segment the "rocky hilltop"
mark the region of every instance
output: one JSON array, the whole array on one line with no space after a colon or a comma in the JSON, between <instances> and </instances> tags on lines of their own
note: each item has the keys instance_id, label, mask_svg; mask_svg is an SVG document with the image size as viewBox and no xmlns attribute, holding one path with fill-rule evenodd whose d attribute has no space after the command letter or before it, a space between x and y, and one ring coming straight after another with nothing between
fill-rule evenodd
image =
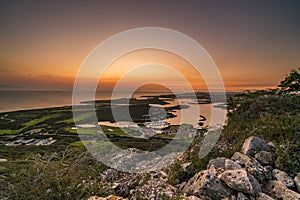
<instances>
[{"instance_id":1,"label":"rocky hilltop","mask_svg":"<svg viewBox=\"0 0 300 200\"><path fill-rule=\"evenodd\" d=\"M275 149L275 145L271 142L267 142L257 137L249 137L244 143L241 152L235 152L231 158L220 157L210 160L205 170L198 172L186 182L180 183L174 187L168 183L167 169L149 174L132 174L120 173L111 169L107 170L101 174L102 181L107 183L107 187L112 195L105 197L98 197L94 196L89 198L89 200L122 199L189 199L193 200L204 199L210 200L219 199L244 200L260 200L283 199L283 200L300 199L300 173L294 177L290 177L287 173L275 167L275 160L276 156ZM190 163L184 163L183 166L188 170Z\"/></svg>"}]
</instances>

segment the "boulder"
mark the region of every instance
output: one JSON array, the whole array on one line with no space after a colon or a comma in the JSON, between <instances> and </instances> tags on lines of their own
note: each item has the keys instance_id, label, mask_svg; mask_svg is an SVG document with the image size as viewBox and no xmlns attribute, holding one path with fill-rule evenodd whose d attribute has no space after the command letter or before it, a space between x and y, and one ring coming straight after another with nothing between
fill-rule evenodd
<instances>
[{"instance_id":1,"label":"boulder","mask_svg":"<svg viewBox=\"0 0 300 200\"><path fill-rule=\"evenodd\" d=\"M298 173L294 178L295 185L298 192L300 193L300 173Z\"/></svg>"},{"instance_id":2,"label":"boulder","mask_svg":"<svg viewBox=\"0 0 300 200\"><path fill-rule=\"evenodd\" d=\"M255 154L255 159L263 165L274 165L274 161L275 161L274 157L272 153L267 151L262 151Z\"/></svg>"},{"instance_id":3,"label":"boulder","mask_svg":"<svg viewBox=\"0 0 300 200\"><path fill-rule=\"evenodd\" d=\"M222 184L222 183L215 174L211 174L208 170L203 170L197 173L188 181L183 190L183 192L188 194L189 195L194 195L198 197L205 196L216 200L226 198L226 197L230 197L233 193L233 191L229 188Z\"/></svg>"},{"instance_id":4,"label":"boulder","mask_svg":"<svg viewBox=\"0 0 300 200\"><path fill-rule=\"evenodd\" d=\"M269 151L270 149L268 145L265 141L258 137L253 136L248 138L247 138L244 143L242 148L241 152L245 154L253 157L255 154L256 153L260 151Z\"/></svg>"},{"instance_id":5,"label":"boulder","mask_svg":"<svg viewBox=\"0 0 300 200\"><path fill-rule=\"evenodd\" d=\"M286 186L290 188L294 187L294 183L293 179L290 176L289 177L287 173L278 169L274 169L273 171L273 175L276 179L276 180L280 181Z\"/></svg>"},{"instance_id":6,"label":"boulder","mask_svg":"<svg viewBox=\"0 0 300 200\"><path fill-rule=\"evenodd\" d=\"M265 187L265 191L264 192L272 197L276 199L289 200L299 200L300 198L300 194L289 189L280 181L268 181L268 182Z\"/></svg>"},{"instance_id":7,"label":"boulder","mask_svg":"<svg viewBox=\"0 0 300 200\"><path fill-rule=\"evenodd\" d=\"M225 162L225 170L229 170L242 169L241 165L236 162L233 161L229 159L226 159Z\"/></svg>"},{"instance_id":8,"label":"boulder","mask_svg":"<svg viewBox=\"0 0 300 200\"><path fill-rule=\"evenodd\" d=\"M237 152L232 156L231 160L235 161L241 165L244 168L251 174L261 182L263 182L266 178L267 180L267 176L266 176L268 172L259 162L252 158L248 156L238 152Z\"/></svg>"},{"instance_id":9,"label":"boulder","mask_svg":"<svg viewBox=\"0 0 300 200\"><path fill-rule=\"evenodd\" d=\"M227 158L223 157L218 157L218 158L211 160L207 166L207 168L209 171L209 172L213 174L218 175L225 171L225 170L229 170L240 169L242 168L238 163L231 160Z\"/></svg>"},{"instance_id":10,"label":"boulder","mask_svg":"<svg viewBox=\"0 0 300 200\"><path fill-rule=\"evenodd\" d=\"M253 196L261 192L261 188L257 180L251 175L246 172L247 171L243 169L240 169L236 170L228 170L219 175L220 179L226 183L229 187L233 189L244 193L247 194L253 195Z\"/></svg>"},{"instance_id":11,"label":"boulder","mask_svg":"<svg viewBox=\"0 0 300 200\"><path fill-rule=\"evenodd\" d=\"M256 200L275 200L273 198L263 193L259 193Z\"/></svg>"}]
</instances>

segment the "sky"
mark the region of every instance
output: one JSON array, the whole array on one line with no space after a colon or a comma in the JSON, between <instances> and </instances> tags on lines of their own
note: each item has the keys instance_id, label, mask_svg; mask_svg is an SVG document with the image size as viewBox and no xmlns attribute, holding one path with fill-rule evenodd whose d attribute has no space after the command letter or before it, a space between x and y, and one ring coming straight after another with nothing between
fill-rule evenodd
<instances>
[{"instance_id":1,"label":"sky","mask_svg":"<svg viewBox=\"0 0 300 200\"><path fill-rule=\"evenodd\" d=\"M74 0L60 1L56 0L48 1L0 1L0 90L71 90L79 68L94 47L114 34L134 28L143 27L161 27L175 30L183 33L191 37L204 47L218 67L227 91L238 91L248 89L258 89L275 87L291 69L300 66L300 1L294 0L279 0L223 1L209 0L205 1L149 0L124 0L78 1ZM159 62L177 69L198 89L205 89L205 84L200 76L194 75L192 66L182 58L167 52L155 50L147 50L129 53L117 59L101 80L106 88L112 87L126 71L147 61ZM131 81L137 81L146 77L153 77L154 82L164 79L168 79L170 85L180 87L180 82L165 69L160 72L149 66L148 69L137 70L131 74L129 82L124 82L124 88Z\"/></svg>"}]
</instances>

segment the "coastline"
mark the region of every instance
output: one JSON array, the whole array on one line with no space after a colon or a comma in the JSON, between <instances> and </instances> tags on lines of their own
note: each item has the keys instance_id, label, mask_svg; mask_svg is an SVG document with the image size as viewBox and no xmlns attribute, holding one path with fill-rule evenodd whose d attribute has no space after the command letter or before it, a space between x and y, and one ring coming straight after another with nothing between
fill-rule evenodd
<instances>
[{"instance_id":1,"label":"coastline","mask_svg":"<svg viewBox=\"0 0 300 200\"><path fill-rule=\"evenodd\" d=\"M51 108L72 106L72 91L0 91L0 113L4 113L30 110ZM152 92L143 91L135 95L140 98L147 97L159 96L169 94L164 92ZM96 93L96 99L109 100L111 95L107 92L103 92L101 93ZM124 92L123 94L119 94L115 99L124 98L129 98L132 96ZM237 91L235 92L226 92L227 95L231 95L235 94L242 93ZM90 100L88 99L82 99L81 102Z\"/></svg>"}]
</instances>

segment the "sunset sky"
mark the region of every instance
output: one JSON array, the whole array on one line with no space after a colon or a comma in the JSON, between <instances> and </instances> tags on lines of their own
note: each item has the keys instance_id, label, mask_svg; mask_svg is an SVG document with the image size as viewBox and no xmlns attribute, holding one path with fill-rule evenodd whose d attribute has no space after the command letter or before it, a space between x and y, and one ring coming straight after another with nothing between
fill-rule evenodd
<instances>
[{"instance_id":1,"label":"sunset sky","mask_svg":"<svg viewBox=\"0 0 300 200\"><path fill-rule=\"evenodd\" d=\"M195 1L158 0L150 1L141 0L81 1L60 1L56 0L48 1L28 1L1 1L0 6L0 90L71 90L79 67L91 50L101 42L112 35L130 29L140 27L162 27L177 30L191 37L204 47L219 68L227 90L236 90L270 88L276 86L291 69L300 66L300 1L295 0L265 1L256 0L246 1ZM108 87L121 77L122 73L134 66L142 64L149 61L162 63L171 67L179 69L183 76L190 77L190 81L199 89L205 86L200 77L194 76L192 66L183 59L168 52L146 50L131 53L120 58L113 64L102 80ZM157 80L167 78L168 71L162 72L156 77L157 71L138 71L131 75L132 81L143 78L143 76L154 76ZM169 75L170 84L177 85L176 78Z\"/></svg>"}]
</instances>

